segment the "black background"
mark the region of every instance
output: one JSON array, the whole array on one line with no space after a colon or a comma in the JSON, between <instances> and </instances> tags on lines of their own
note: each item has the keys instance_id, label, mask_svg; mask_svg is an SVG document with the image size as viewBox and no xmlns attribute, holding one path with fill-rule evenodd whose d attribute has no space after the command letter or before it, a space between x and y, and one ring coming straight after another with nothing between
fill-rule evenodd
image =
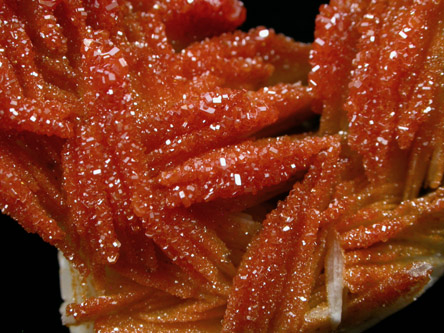
<instances>
[{"instance_id":1,"label":"black background","mask_svg":"<svg viewBox=\"0 0 444 333\"><path fill-rule=\"evenodd\" d=\"M58 309L61 302L59 290L57 255L56 250L42 241L38 236L28 234L15 222L4 216L1 219L3 241L1 241L2 292L2 327L9 332L69 332L61 324ZM247 20L242 29L246 29L260 25L270 28L274 28L277 32L284 33L300 41L309 42L313 40L314 21L319 5L326 1L271 1L265 2L254 0L244 1L247 11ZM403 310L393 315L366 332L387 332L393 330L408 332L416 332L421 330L427 332L441 331L442 313L440 299L444 294L444 281L438 281L436 285L428 291L418 300Z\"/></svg>"}]
</instances>

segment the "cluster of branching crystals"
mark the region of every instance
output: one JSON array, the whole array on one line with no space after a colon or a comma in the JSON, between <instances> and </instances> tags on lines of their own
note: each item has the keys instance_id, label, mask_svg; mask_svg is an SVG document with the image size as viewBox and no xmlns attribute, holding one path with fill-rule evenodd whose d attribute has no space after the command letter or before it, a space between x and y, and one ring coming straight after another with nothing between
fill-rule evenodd
<instances>
[{"instance_id":1,"label":"cluster of branching crystals","mask_svg":"<svg viewBox=\"0 0 444 333\"><path fill-rule=\"evenodd\" d=\"M444 1L369 1L335 0L320 9L313 45L301 44L261 26L248 32L234 31L245 19L245 8L236 0L160 0L156 1L76 0L0 0L0 201L2 212L13 217L26 229L58 248L78 271L93 282L95 294L66 307L66 324L92 322L99 332L203 331L245 332L329 330L357 326L403 300L411 300L430 280L434 267L444 264L438 259L444 248L444 190L440 187L444 171L443 136ZM295 129L314 118L315 112L322 113L319 131L298 133Z\"/></svg>"}]
</instances>

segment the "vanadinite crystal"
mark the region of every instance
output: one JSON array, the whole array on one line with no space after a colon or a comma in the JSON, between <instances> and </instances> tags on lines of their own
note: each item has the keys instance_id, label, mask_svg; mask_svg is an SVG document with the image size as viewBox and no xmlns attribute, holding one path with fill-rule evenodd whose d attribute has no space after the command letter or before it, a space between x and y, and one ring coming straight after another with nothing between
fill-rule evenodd
<instances>
[{"instance_id":1,"label":"vanadinite crystal","mask_svg":"<svg viewBox=\"0 0 444 333\"><path fill-rule=\"evenodd\" d=\"M319 9L313 44L300 43L262 26L246 32L237 30L247 15L243 4L236 0L95 0L3 0L0 7L0 204L3 212L59 250L72 267L74 299L66 299L63 316L65 325L91 324L97 332L275 332L326 331L362 327L416 299L444 264L444 189L441 185L444 172L443 100L444 74L444 1L333 0Z\"/></svg>"}]
</instances>

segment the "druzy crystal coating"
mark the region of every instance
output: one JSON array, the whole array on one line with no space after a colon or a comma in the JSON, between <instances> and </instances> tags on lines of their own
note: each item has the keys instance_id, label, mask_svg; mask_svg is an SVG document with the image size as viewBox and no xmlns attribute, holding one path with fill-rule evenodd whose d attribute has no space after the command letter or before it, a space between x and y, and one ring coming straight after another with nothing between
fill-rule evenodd
<instances>
[{"instance_id":1,"label":"druzy crystal coating","mask_svg":"<svg viewBox=\"0 0 444 333\"><path fill-rule=\"evenodd\" d=\"M313 44L302 44L262 26L246 32L235 29L245 20L246 10L238 0L163 0L153 1L9 0L0 2L0 199L1 211L17 220L27 231L39 234L45 241L57 247L94 292L78 295L64 309L63 316L66 326L92 322L97 332L207 332L328 331L361 326L374 317L381 317L417 296L444 263L444 190L441 185L444 172L443 135L444 1L333 0L319 9Z\"/></svg>"}]
</instances>

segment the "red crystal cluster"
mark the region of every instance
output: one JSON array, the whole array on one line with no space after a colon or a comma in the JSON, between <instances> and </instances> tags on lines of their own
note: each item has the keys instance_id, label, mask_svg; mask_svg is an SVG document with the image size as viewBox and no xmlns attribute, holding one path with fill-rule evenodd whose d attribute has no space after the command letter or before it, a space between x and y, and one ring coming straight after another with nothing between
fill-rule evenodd
<instances>
[{"instance_id":1,"label":"red crystal cluster","mask_svg":"<svg viewBox=\"0 0 444 333\"><path fill-rule=\"evenodd\" d=\"M66 323L74 325L92 321L99 332L198 331L251 332L328 330L353 327L413 299L431 279L435 268L444 265L440 256L444 249L444 190L440 186L444 172L443 135L444 1L335 0L320 8L313 45L300 43L262 27L243 32L234 30L245 20L245 9L238 0L95 0L3 0L0 7L0 197L2 212L16 219L27 231L37 233L47 242L57 247L95 290L94 294L66 306ZM317 119L316 113L321 113L319 129L295 130Z\"/></svg>"}]
</instances>

